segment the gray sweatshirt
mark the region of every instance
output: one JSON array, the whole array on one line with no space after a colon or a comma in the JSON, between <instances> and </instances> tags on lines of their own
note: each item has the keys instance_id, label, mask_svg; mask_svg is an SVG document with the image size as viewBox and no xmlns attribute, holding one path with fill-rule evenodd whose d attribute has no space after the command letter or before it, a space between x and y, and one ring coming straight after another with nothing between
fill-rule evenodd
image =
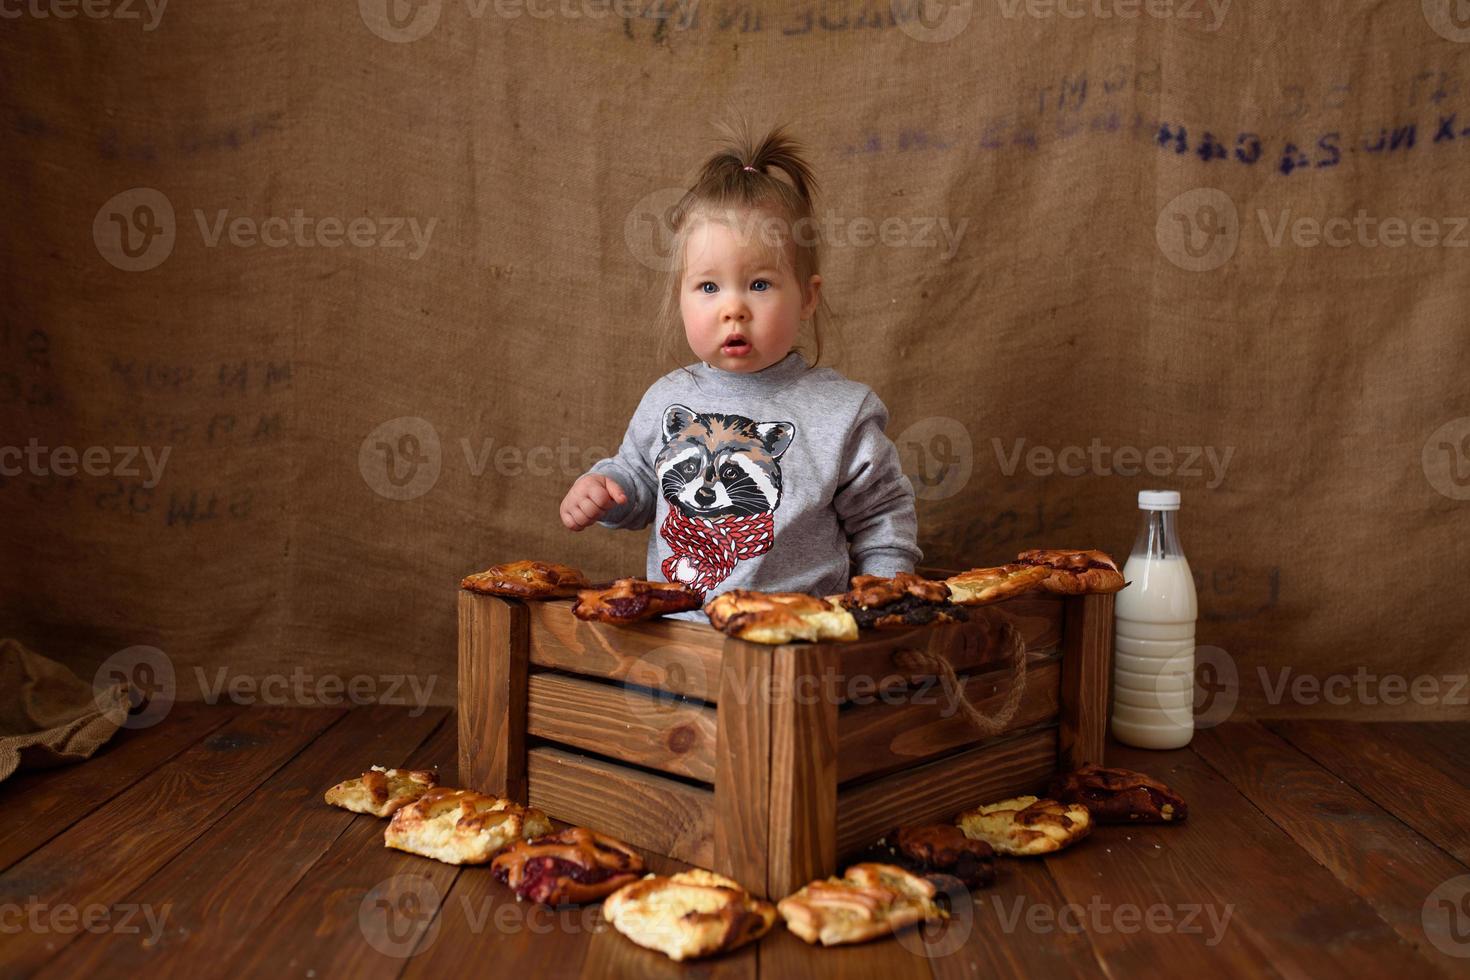
<instances>
[{"instance_id":1,"label":"gray sweatshirt","mask_svg":"<svg viewBox=\"0 0 1470 980\"><path fill-rule=\"evenodd\" d=\"M682 581L705 593L706 600L733 588L830 594L847 590L850 575L910 572L923 555L916 543L917 527L913 487L902 471L897 448L884 432L889 412L869 386L846 379L830 368L812 368L794 351L779 362L753 374L726 372L703 363L670 372L650 386L637 407L617 455L597 462L589 471L611 477L629 499L603 514L602 527L637 530L657 522L648 544L646 578L656 581ZM675 618L707 622L703 612L690 611Z\"/></svg>"}]
</instances>

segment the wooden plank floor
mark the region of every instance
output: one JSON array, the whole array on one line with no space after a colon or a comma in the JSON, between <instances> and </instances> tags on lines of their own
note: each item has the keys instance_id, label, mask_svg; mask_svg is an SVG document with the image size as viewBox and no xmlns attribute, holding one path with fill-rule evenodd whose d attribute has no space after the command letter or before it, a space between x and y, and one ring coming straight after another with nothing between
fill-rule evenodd
<instances>
[{"instance_id":1,"label":"wooden plank floor","mask_svg":"<svg viewBox=\"0 0 1470 980\"><path fill-rule=\"evenodd\" d=\"M0 787L0 976L111 976L432 977L483 973L500 977L737 977L950 978L1226 975L1297 977L1470 976L1470 725L1312 721L1239 722L1199 732L1190 748L1157 754L1110 745L1108 762L1152 773L1177 788L1192 805L1189 824L1175 827L1102 827L1078 847L1044 860L1001 860L997 886L955 898L949 926L856 947L813 950L782 929L732 956L683 967L631 944L604 925L597 907L550 910L518 903L481 868L456 868L383 848L380 821L323 805L325 787L374 763L455 770L455 721L439 708L412 718L402 707L329 710L179 706L156 728L122 732L93 762L16 776ZM681 867L654 855L654 871Z\"/></svg>"}]
</instances>

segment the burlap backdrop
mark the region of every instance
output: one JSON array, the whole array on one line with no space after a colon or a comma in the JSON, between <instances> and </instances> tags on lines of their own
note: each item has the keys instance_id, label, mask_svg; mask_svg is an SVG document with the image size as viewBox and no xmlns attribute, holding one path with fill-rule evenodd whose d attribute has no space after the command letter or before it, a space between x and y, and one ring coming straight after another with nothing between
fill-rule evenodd
<instances>
[{"instance_id":1,"label":"burlap backdrop","mask_svg":"<svg viewBox=\"0 0 1470 980\"><path fill-rule=\"evenodd\" d=\"M120 9L25 8L3 31L5 311L0 382L6 445L108 449L107 475L59 476L66 459L43 455L0 484L5 543L3 631L83 672L138 644L163 650L185 698L238 675L371 676L370 695L393 697L393 675L412 674L441 702L453 695L455 583L489 562L531 555L581 564L596 574L641 572L646 533L565 532L556 505L587 461L615 447L641 391L660 373L654 331L662 210L708 150L714 121L740 109L760 124L786 119L806 142L825 191L826 286L841 319L825 360L880 392L921 493L921 544L934 564L999 563L1026 546L1099 546L1125 557L1136 529L1135 491L1155 485L1183 490L1182 536L1200 582L1200 640L1224 681L1239 677L1241 711L1470 718L1450 675L1466 673L1470 397L1466 383L1465 167L1470 161L1470 31L1413 0L1335 11L1272 3L1142 5L953 4L919 20L914 4L747 5L716 2L625 18L585 0L543 5L446 0L383 11L384 0L306 2L194 3ZM1274 236L1280 223L1354 216L1335 231L1342 248ZM1442 245L1384 244L1383 218L1430 218ZM1383 704L1385 677L1436 678L1430 704ZM156 486L146 466L112 447L171 450ZM1349 675L1326 695L1290 683ZM353 244L331 225L366 217Z\"/></svg>"}]
</instances>

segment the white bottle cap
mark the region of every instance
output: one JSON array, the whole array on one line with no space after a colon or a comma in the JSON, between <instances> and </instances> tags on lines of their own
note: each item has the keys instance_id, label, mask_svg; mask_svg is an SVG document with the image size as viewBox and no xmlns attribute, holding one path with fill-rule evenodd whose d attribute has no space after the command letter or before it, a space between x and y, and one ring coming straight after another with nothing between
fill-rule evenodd
<instances>
[{"instance_id":1,"label":"white bottle cap","mask_svg":"<svg viewBox=\"0 0 1470 980\"><path fill-rule=\"evenodd\" d=\"M1138 507L1145 510L1170 511L1179 509L1181 497L1179 491L1165 490L1141 490L1138 495Z\"/></svg>"}]
</instances>

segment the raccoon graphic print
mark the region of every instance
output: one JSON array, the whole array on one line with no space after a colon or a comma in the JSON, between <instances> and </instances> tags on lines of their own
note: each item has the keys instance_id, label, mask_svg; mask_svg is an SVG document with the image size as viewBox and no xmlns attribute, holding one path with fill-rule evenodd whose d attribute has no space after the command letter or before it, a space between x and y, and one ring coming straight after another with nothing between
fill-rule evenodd
<instances>
[{"instance_id":1,"label":"raccoon graphic print","mask_svg":"<svg viewBox=\"0 0 1470 980\"><path fill-rule=\"evenodd\" d=\"M812 368L796 351L760 372L734 374L701 363L672 371L652 384L640 400L617 452L589 468L616 481L628 499L605 512L597 524L606 529L649 530L643 578L686 583L709 598L734 588L827 595L846 590L851 575L909 572L920 559L912 484L902 471L897 450L885 433L888 411L871 388L825 367ZM701 610L673 614L672 618L708 622ZM631 569L608 569L618 575L640 574Z\"/></svg>"},{"instance_id":2,"label":"raccoon graphic print","mask_svg":"<svg viewBox=\"0 0 1470 980\"><path fill-rule=\"evenodd\" d=\"M679 582L705 593L712 591L729 577L739 562L767 553L775 538L775 516L781 500L782 476L779 460L792 443L797 428L789 421L756 421L740 415L697 412L679 403L663 410L663 446L654 463L660 492L670 506L658 530L671 552L660 564L667 581Z\"/></svg>"}]
</instances>

